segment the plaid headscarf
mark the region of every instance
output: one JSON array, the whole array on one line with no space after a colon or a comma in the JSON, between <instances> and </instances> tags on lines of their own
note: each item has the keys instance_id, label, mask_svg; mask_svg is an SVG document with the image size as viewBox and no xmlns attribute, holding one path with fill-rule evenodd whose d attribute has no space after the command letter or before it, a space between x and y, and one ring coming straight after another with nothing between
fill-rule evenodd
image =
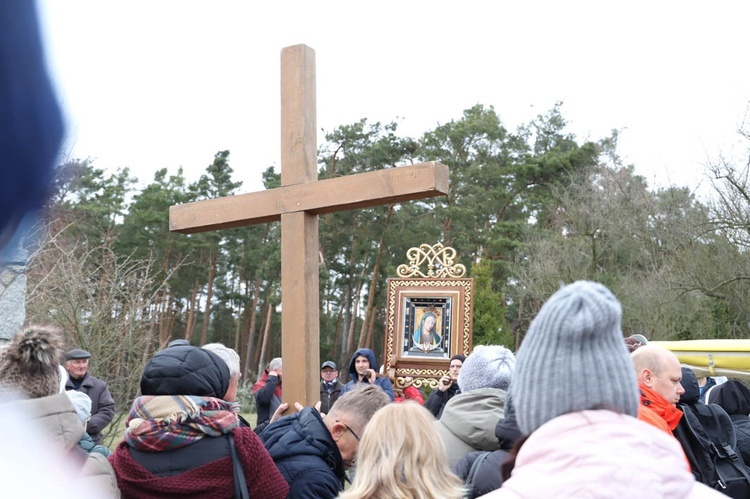
<instances>
[{"instance_id":1,"label":"plaid headscarf","mask_svg":"<svg viewBox=\"0 0 750 499\"><path fill-rule=\"evenodd\" d=\"M239 423L237 415L233 408L233 404L218 398L193 396L142 396L135 399L126 422L127 428L123 439L132 447L139 450L154 452L172 450L187 446L205 437L215 437L230 433Z\"/></svg>"}]
</instances>

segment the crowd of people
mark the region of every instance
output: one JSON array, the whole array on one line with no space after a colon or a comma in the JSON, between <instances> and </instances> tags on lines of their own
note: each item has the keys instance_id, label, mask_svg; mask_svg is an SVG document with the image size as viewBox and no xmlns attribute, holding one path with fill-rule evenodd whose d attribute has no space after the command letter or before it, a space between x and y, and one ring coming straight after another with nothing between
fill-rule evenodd
<instances>
[{"instance_id":1,"label":"crowd of people","mask_svg":"<svg viewBox=\"0 0 750 499\"><path fill-rule=\"evenodd\" d=\"M622 338L620 303L604 285L580 281L560 289L542 307L516 353L501 345L479 345L468 356L454 355L426 401L411 383L395 388L387 376L377 373L374 351L364 348L356 351L348 364L349 382L342 384L335 361L323 361L320 373L320 403L314 407L297 406L297 413L282 417L282 359L273 359L253 386L258 412L255 429L240 414L236 399L241 375L239 357L234 350L216 342L199 348L177 340L151 356L142 373L139 396L131 403L122 440L111 453L102 443L102 431L114 416L114 402L105 382L89 374L90 353L82 348L64 351L62 330L40 326L27 327L0 350L0 395L6 418L20 417L37 435L46 435L45 458L52 452L65 464L56 470L89 497L175 498L179 497L302 498L628 497L635 493L646 498L749 497L750 476L744 463L750 459L750 390L738 380L700 380L671 353L641 336ZM724 423L719 449L725 448L729 465L700 451L700 440L712 437L706 414ZM404 395L412 387L421 397Z\"/></svg>"},{"instance_id":2,"label":"crowd of people","mask_svg":"<svg viewBox=\"0 0 750 499\"><path fill-rule=\"evenodd\" d=\"M335 361L322 363L319 404L282 417L282 358L273 359L253 386L258 415L255 429L241 415L236 401L240 378L239 355L232 349L217 343L197 347L178 339L149 358L141 376L140 393L129 406L123 438L112 452L102 444L104 432L115 416L115 403L106 382L89 374L91 353L81 348L65 349L63 331L53 327L29 325L0 347L0 464L8 491L25 497L158 498L429 498L614 497L671 498L750 497L750 391L739 381L694 376L671 352L649 343L643 335L622 336L620 303L604 285L580 280L559 290L540 309L517 352L500 345L477 346L469 355L454 355L426 401L420 390L409 382L396 386L379 370L373 350L357 349L347 367L348 383L341 383ZM0 87L0 101L9 112L0 112L0 150L5 160L0 191L0 256L26 215L44 205L63 133L62 116L46 71L34 2L0 2L0 42L6 85ZM414 349L429 353L439 349L435 313L425 313L413 338Z\"/></svg>"}]
</instances>

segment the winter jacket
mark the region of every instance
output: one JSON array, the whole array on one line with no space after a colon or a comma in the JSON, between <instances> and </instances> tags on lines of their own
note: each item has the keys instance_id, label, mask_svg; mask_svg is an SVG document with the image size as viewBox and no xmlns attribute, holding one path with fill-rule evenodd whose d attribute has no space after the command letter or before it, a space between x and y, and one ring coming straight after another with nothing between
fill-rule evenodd
<instances>
[{"instance_id":1,"label":"winter jacket","mask_svg":"<svg viewBox=\"0 0 750 499\"><path fill-rule=\"evenodd\" d=\"M87 427L87 431L94 440L96 444L101 444L103 438L101 433L104 429L113 419L115 412L115 402L105 382L92 376L87 372L82 381L80 386L77 390L88 395L91 399L92 404L91 409L91 417L88 422ZM75 390L73 381L69 378L66 384L66 390Z\"/></svg>"},{"instance_id":2,"label":"winter jacket","mask_svg":"<svg viewBox=\"0 0 750 499\"><path fill-rule=\"evenodd\" d=\"M260 437L274 462L290 487L289 497L293 499L310 498L336 498L344 488L345 472L343 461L337 445L317 411L312 408L305 408L301 412L281 418L265 428Z\"/></svg>"},{"instance_id":3,"label":"winter jacket","mask_svg":"<svg viewBox=\"0 0 750 499\"><path fill-rule=\"evenodd\" d=\"M395 396L395 402L400 403L409 400L417 403L423 406L424 402L424 398L420 390L412 385L407 386L402 389L403 396Z\"/></svg>"},{"instance_id":4,"label":"winter jacket","mask_svg":"<svg viewBox=\"0 0 750 499\"><path fill-rule=\"evenodd\" d=\"M462 457L452 470L466 485L471 487L466 497L472 499L479 497L501 487L503 480L501 472L501 466L509 457L509 452L501 449L492 452L486 451L479 451L471 452ZM473 472L474 476L471 484L469 484L470 474L474 465L476 468Z\"/></svg>"},{"instance_id":5,"label":"winter jacket","mask_svg":"<svg viewBox=\"0 0 750 499\"><path fill-rule=\"evenodd\" d=\"M435 388L430 394L425 402L424 407L430 411L436 419L440 419L445 406L449 400L453 398L456 395L461 393L457 383L453 382L449 388L445 391L440 391L439 388Z\"/></svg>"},{"instance_id":6,"label":"winter jacket","mask_svg":"<svg viewBox=\"0 0 750 499\"><path fill-rule=\"evenodd\" d=\"M534 432L519 450L511 476L499 489L482 496L487 499L544 497L567 498L596 497L636 497L643 499L725 498L721 494L696 481L685 467L684 456L678 442L654 427L632 417L604 410L569 413L548 421Z\"/></svg>"},{"instance_id":7,"label":"winter jacket","mask_svg":"<svg viewBox=\"0 0 750 499\"><path fill-rule=\"evenodd\" d=\"M327 414L340 395L344 385L337 379L331 385L330 392L324 381L321 381L320 390L320 399L321 405L320 412L323 414Z\"/></svg>"},{"instance_id":8,"label":"winter jacket","mask_svg":"<svg viewBox=\"0 0 750 499\"><path fill-rule=\"evenodd\" d=\"M87 454L77 447L85 431L69 398L65 393L55 395L13 402L46 430L47 434L65 450L71 453L73 459L80 459L81 475L83 482L101 492L101 497L110 498L119 498L120 494L116 482L114 471L103 455L97 453Z\"/></svg>"},{"instance_id":9,"label":"winter jacket","mask_svg":"<svg viewBox=\"0 0 750 499\"><path fill-rule=\"evenodd\" d=\"M233 463L228 436L205 437L190 445L173 450L160 452L136 451L123 440L109 458L116 473L118 482L124 498L172 498L176 499L191 498L234 498ZM245 427L237 427L232 432L238 457L241 463L250 497L255 498L281 499L287 496L288 487L252 429Z\"/></svg>"},{"instance_id":10,"label":"winter jacket","mask_svg":"<svg viewBox=\"0 0 750 499\"><path fill-rule=\"evenodd\" d=\"M370 364L370 368L377 372L378 368L374 354L372 350L368 348L360 348L352 356L349 363L348 372L351 381L350 381L341 389L341 395L354 388L358 380L358 376L355 365L355 359L359 356L363 356L367 358ZM386 377L377 377L374 384L378 385L390 398L393 402L395 398L392 382ZM363 379L361 383L369 383L368 379Z\"/></svg>"},{"instance_id":11,"label":"winter jacket","mask_svg":"<svg viewBox=\"0 0 750 499\"><path fill-rule=\"evenodd\" d=\"M460 394L452 398L446 405L441 418L434 423L445 445L448 459L448 466L453 468L464 454L474 451L493 451L500 448L495 432L498 421L503 418L507 394L504 390L493 388L484 388Z\"/></svg>"},{"instance_id":12,"label":"winter jacket","mask_svg":"<svg viewBox=\"0 0 750 499\"><path fill-rule=\"evenodd\" d=\"M504 418L497 422L495 433L500 449L491 452L487 451L470 452L460 459L453 470L464 482L467 486L471 485L468 497L475 498L501 487L503 480L501 472L501 466L508 458L511 450L521 435L520 431L517 425L511 396L507 395L504 411Z\"/></svg>"},{"instance_id":13,"label":"winter jacket","mask_svg":"<svg viewBox=\"0 0 750 499\"><path fill-rule=\"evenodd\" d=\"M710 393L708 402L712 404L719 404L730 416L734 425L737 442L737 448L742 456L743 460L746 464L750 464L750 419L747 414L750 414L750 390L737 380L729 380L728 381L715 387Z\"/></svg>"},{"instance_id":14,"label":"winter jacket","mask_svg":"<svg viewBox=\"0 0 750 499\"><path fill-rule=\"evenodd\" d=\"M278 376L270 376L266 368L259 381L254 384L252 389L255 398L257 410L257 423L260 425L269 421L271 417L282 402L281 395L281 378Z\"/></svg>"}]
</instances>

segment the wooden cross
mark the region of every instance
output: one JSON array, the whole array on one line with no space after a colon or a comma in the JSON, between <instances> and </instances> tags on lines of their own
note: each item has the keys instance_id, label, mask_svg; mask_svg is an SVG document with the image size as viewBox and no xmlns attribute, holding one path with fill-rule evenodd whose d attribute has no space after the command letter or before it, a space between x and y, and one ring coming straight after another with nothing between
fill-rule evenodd
<instances>
[{"instance_id":1,"label":"wooden cross","mask_svg":"<svg viewBox=\"0 0 750 499\"><path fill-rule=\"evenodd\" d=\"M281 257L283 398L293 409L295 400L306 406L315 404L319 400L320 367L319 350L318 215L322 214L444 195L448 193L448 170L445 165L431 162L317 181L315 62L315 52L304 44L283 48L281 55L281 188L206 200L170 207L170 230L182 233L194 233L263 223L281 220Z\"/></svg>"}]
</instances>

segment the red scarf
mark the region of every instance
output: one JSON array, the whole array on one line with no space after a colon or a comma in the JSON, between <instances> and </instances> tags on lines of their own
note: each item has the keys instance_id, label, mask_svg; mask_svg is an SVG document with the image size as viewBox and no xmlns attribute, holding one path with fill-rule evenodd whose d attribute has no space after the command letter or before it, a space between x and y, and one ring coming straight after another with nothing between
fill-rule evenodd
<instances>
[{"instance_id":1,"label":"red scarf","mask_svg":"<svg viewBox=\"0 0 750 499\"><path fill-rule=\"evenodd\" d=\"M670 403L660 395L644 385L639 384L641 404L655 413L665 421L670 430L674 430L677 426L683 414L675 405Z\"/></svg>"}]
</instances>

